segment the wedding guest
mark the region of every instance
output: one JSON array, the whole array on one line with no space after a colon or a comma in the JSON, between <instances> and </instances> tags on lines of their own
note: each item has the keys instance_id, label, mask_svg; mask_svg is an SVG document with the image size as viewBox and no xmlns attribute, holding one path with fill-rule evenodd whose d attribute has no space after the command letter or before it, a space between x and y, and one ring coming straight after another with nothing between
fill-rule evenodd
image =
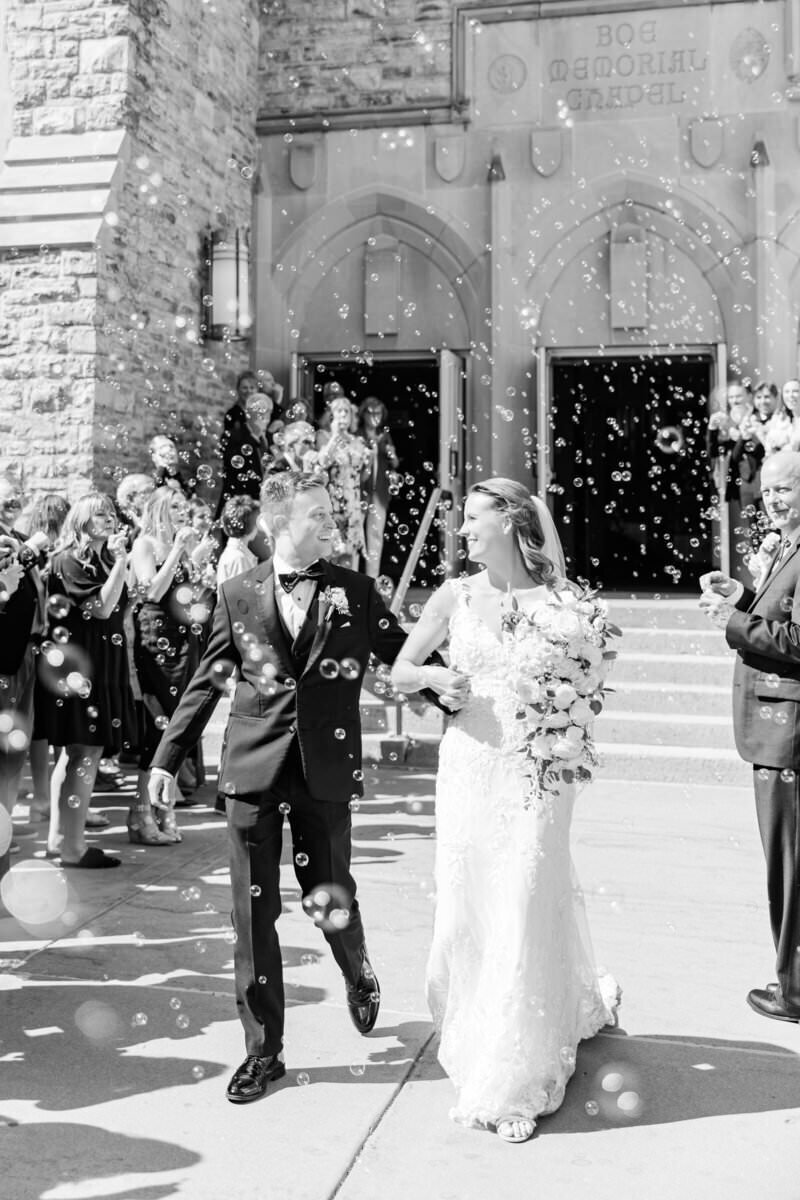
<instances>
[{"instance_id":1,"label":"wedding guest","mask_svg":"<svg viewBox=\"0 0 800 1200\"><path fill-rule=\"evenodd\" d=\"M37 562L28 558L23 565L19 552L25 541L15 527L22 509L22 492L16 481L7 475L0 475L0 541L4 548L4 602L0 611L0 714L12 718L23 737L19 747L7 744L0 755L0 802L10 817L14 808L26 760L27 740L32 733L35 670L34 652L45 626L44 588ZM12 841L8 851L0 857L0 877L8 871L8 855L20 848Z\"/></svg>"},{"instance_id":2,"label":"wedding guest","mask_svg":"<svg viewBox=\"0 0 800 1200\"><path fill-rule=\"evenodd\" d=\"M305 473L312 473L317 469L316 436L314 428L309 422L300 420L287 424L280 438L279 449L266 464L266 474L271 475L289 471Z\"/></svg>"},{"instance_id":3,"label":"wedding guest","mask_svg":"<svg viewBox=\"0 0 800 1200\"><path fill-rule=\"evenodd\" d=\"M330 493L339 537L335 561L355 569L365 549L364 516L361 505L361 476L371 459L371 452L361 438L348 432L352 414L350 402L346 396L335 395L330 402L330 432L319 434L317 464L328 473Z\"/></svg>"},{"instance_id":4,"label":"wedding guest","mask_svg":"<svg viewBox=\"0 0 800 1200\"><path fill-rule=\"evenodd\" d=\"M709 418L706 439L707 452L711 461L714 482L721 499L728 507L729 525L733 535L731 550L737 574L747 577L746 560L754 548L749 544L755 535L747 518L743 524L741 482L739 474L732 469L732 452L740 439L742 427L753 414L753 401L749 386L738 381L733 381L727 384L722 407Z\"/></svg>"},{"instance_id":5,"label":"wedding guest","mask_svg":"<svg viewBox=\"0 0 800 1200\"><path fill-rule=\"evenodd\" d=\"M141 473L132 473L124 476L120 481L116 490L116 503L121 522L128 530L129 541L131 545L139 530L143 508L146 501L155 489L156 485L152 475Z\"/></svg>"},{"instance_id":6,"label":"wedding guest","mask_svg":"<svg viewBox=\"0 0 800 1200\"><path fill-rule=\"evenodd\" d=\"M779 405L771 418L764 437L765 451L767 456L785 449L800 449L800 381L793 378L786 381L783 386Z\"/></svg>"},{"instance_id":7,"label":"wedding guest","mask_svg":"<svg viewBox=\"0 0 800 1200\"><path fill-rule=\"evenodd\" d=\"M51 803L50 799L51 787L50 763L51 749L43 723L42 711L46 698L41 682L37 678L34 688L34 704L33 731L29 749L29 758L33 790L33 796L29 811L29 821L36 822L49 820ZM55 493L49 493L36 500L30 511L28 525L30 533L41 532L47 537L47 561L40 572L46 588L50 556L54 551L69 510L69 504L63 496ZM109 824L108 818L102 813L92 813L90 809L86 816L86 827L102 828ZM61 747L57 746L52 748L54 761L60 756Z\"/></svg>"},{"instance_id":8,"label":"wedding guest","mask_svg":"<svg viewBox=\"0 0 800 1200\"><path fill-rule=\"evenodd\" d=\"M217 586L219 590L224 582L256 566L259 560L249 547L252 540L258 532L257 522L260 509L259 502L248 496L236 496L229 498L224 507L221 520L222 528L227 537L227 541L217 566Z\"/></svg>"},{"instance_id":9,"label":"wedding guest","mask_svg":"<svg viewBox=\"0 0 800 1200\"><path fill-rule=\"evenodd\" d=\"M375 396L368 396L359 407L358 433L370 452L370 457L361 473L361 500L364 511L365 568L366 574L373 578L379 575L384 536L390 497L390 473L398 470L399 461L387 423L388 411L385 404Z\"/></svg>"},{"instance_id":10,"label":"wedding guest","mask_svg":"<svg viewBox=\"0 0 800 1200\"><path fill-rule=\"evenodd\" d=\"M267 434L271 421L273 409L273 401L262 392L256 391L248 394L243 401L243 419L228 426L221 439L223 467L222 485L216 512L218 518L227 499L235 495L248 495L257 500L264 473L265 461L270 455L270 446Z\"/></svg>"},{"instance_id":11,"label":"wedding guest","mask_svg":"<svg viewBox=\"0 0 800 1200\"><path fill-rule=\"evenodd\" d=\"M757 387L753 395L753 410L744 416L739 427L739 436L730 453L730 475L739 487L739 499L743 513L749 519L752 529L758 529L758 513L761 509L760 480L760 468L765 455L765 438L770 421L778 405L778 391L776 385L764 383Z\"/></svg>"},{"instance_id":12,"label":"wedding guest","mask_svg":"<svg viewBox=\"0 0 800 1200\"><path fill-rule=\"evenodd\" d=\"M767 457L762 468L762 495L770 524L778 535L771 562L757 593L717 570L701 576L701 607L713 623L723 630L728 645L736 652L733 686L733 717L736 745L741 758L752 764L757 819L766 862L769 916L776 953L777 982L750 991L746 1002L761 1016L800 1024L800 843L798 839L798 815L800 811L800 665L797 652L797 632L800 621L800 452L782 451Z\"/></svg>"},{"instance_id":13,"label":"wedding guest","mask_svg":"<svg viewBox=\"0 0 800 1200\"><path fill-rule=\"evenodd\" d=\"M199 639L192 631L183 592L191 595L190 557L199 540L190 523L191 514L188 501L179 491L166 487L157 489L148 500L142 516L141 531L131 551L131 585L135 596L134 619L135 631L134 656L144 709L143 741L140 750L137 792L127 817L130 842L146 845L166 845L182 840L172 813L154 815L147 794L147 773L163 728L174 711L199 659Z\"/></svg>"},{"instance_id":14,"label":"wedding guest","mask_svg":"<svg viewBox=\"0 0 800 1200\"><path fill-rule=\"evenodd\" d=\"M188 497L192 491L190 484L184 478L178 467L179 459L177 447L174 441L166 435L156 435L151 440L148 447L153 467L153 473L152 477L156 488L166 486L179 491Z\"/></svg>"},{"instance_id":15,"label":"wedding guest","mask_svg":"<svg viewBox=\"0 0 800 1200\"><path fill-rule=\"evenodd\" d=\"M123 623L127 561L125 533L117 531L113 500L93 491L78 499L69 510L50 565L48 588L52 610L66 599L69 609L55 613L62 633L40 657L39 675L47 688L43 719L49 743L64 747L53 771L48 855L60 858L62 866L92 869L118 867L121 861L85 844L86 817L97 770L105 746L115 752L122 748L124 731L133 727L132 698L129 683ZM71 664L70 650L78 653L72 670L65 675L63 657Z\"/></svg>"}]
</instances>

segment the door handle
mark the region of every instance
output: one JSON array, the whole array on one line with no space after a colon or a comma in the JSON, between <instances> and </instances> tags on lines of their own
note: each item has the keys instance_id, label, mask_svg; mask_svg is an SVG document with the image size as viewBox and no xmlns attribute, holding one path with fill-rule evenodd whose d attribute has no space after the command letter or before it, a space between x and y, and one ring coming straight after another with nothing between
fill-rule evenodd
<instances>
[{"instance_id":1,"label":"door handle","mask_svg":"<svg viewBox=\"0 0 800 1200\"><path fill-rule=\"evenodd\" d=\"M453 479L458 477L459 463L459 454L457 449L451 448L449 452L449 464L448 469L449 477Z\"/></svg>"}]
</instances>

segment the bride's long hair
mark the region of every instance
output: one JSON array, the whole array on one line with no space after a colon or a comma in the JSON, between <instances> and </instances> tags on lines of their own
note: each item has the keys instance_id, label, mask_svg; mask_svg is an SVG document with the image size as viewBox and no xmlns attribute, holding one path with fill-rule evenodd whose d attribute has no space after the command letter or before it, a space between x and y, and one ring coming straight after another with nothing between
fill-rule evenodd
<instances>
[{"instance_id":1,"label":"bride's long hair","mask_svg":"<svg viewBox=\"0 0 800 1200\"><path fill-rule=\"evenodd\" d=\"M536 500L525 486L514 480L502 477L494 477L476 484L470 488L470 494L488 495L493 501L495 506L511 523L516 543L526 569L534 583L554 586L560 577L553 559L544 552L545 536Z\"/></svg>"}]
</instances>

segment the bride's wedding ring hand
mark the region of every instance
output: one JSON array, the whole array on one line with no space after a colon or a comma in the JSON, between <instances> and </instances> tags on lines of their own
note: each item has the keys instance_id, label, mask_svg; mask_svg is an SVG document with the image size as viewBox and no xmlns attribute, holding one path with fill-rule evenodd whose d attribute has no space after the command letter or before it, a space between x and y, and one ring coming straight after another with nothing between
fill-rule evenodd
<instances>
[{"instance_id":1,"label":"bride's wedding ring hand","mask_svg":"<svg viewBox=\"0 0 800 1200\"><path fill-rule=\"evenodd\" d=\"M438 694L443 704L451 711L456 711L462 707L470 695L470 680L469 676L445 667L431 666L425 668L425 686L429 688Z\"/></svg>"}]
</instances>

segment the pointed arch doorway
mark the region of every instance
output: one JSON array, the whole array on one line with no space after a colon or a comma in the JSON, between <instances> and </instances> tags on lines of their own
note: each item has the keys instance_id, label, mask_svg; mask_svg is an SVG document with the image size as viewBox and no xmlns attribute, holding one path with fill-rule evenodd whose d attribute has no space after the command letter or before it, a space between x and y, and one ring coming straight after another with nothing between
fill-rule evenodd
<instances>
[{"instance_id":1,"label":"pointed arch doorway","mask_svg":"<svg viewBox=\"0 0 800 1200\"><path fill-rule=\"evenodd\" d=\"M432 489L439 486L448 499L430 530L411 583L414 587L431 588L439 585L445 575L456 572L460 564L458 530L464 488L465 402L467 363L466 357L444 348L437 353L378 353L345 358L339 353L297 353L292 358L291 393L308 401L317 422L324 414L323 391L326 383L338 382L355 405L374 395L387 406L390 432L399 458L398 469L390 481L390 498L380 571L395 583L400 579Z\"/></svg>"}]
</instances>

